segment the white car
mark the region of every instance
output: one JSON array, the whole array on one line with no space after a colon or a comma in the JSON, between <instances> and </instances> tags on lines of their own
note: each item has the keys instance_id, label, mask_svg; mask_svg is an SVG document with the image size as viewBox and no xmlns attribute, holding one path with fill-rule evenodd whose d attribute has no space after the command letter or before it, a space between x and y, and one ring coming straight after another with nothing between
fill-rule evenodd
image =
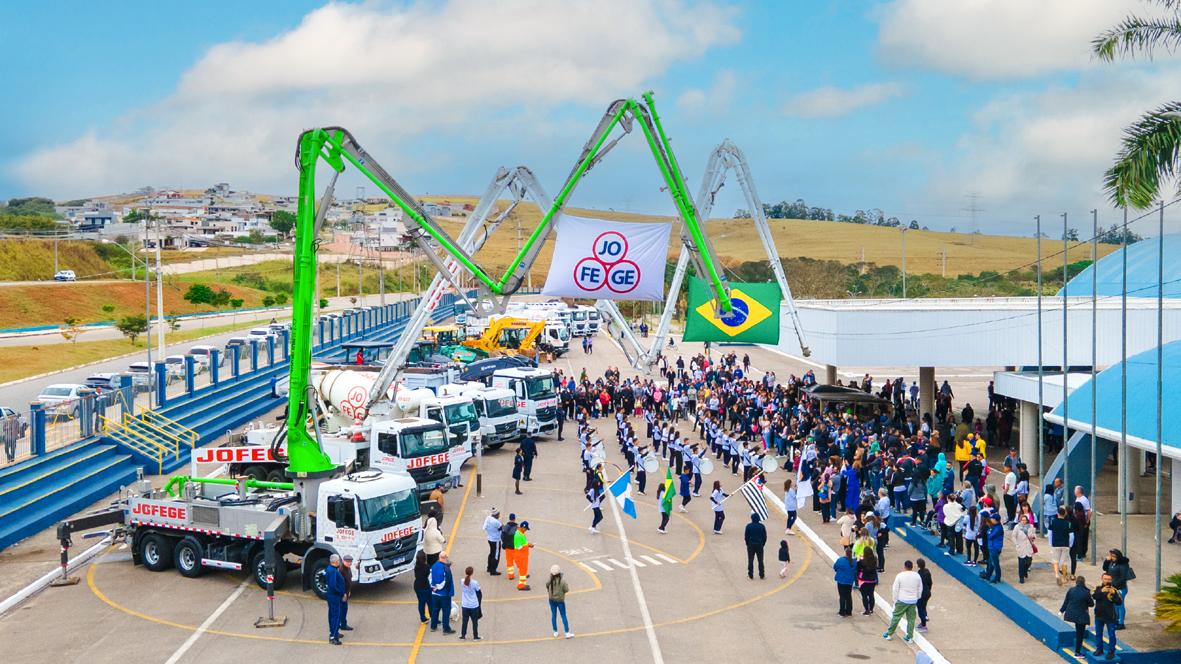
<instances>
[{"instance_id":1,"label":"white car","mask_svg":"<svg viewBox=\"0 0 1181 664\"><path fill-rule=\"evenodd\" d=\"M197 345L190 348L188 354L194 357L194 361L199 369L208 369L212 362L212 352L217 348L209 345ZM219 366L224 364L226 354L222 353L219 356Z\"/></svg>"},{"instance_id":2,"label":"white car","mask_svg":"<svg viewBox=\"0 0 1181 664\"><path fill-rule=\"evenodd\" d=\"M134 362L129 365L127 371L132 376L132 385L135 391L140 392L152 389L155 383L155 375L150 365L146 362Z\"/></svg>"},{"instance_id":3,"label":"white car","mask_svg":"<svg viewBox=\"0 0 1181 664\"><path fill-rule=\"evenodd\" d=\"M72 282L76 281L76 273L72 270L60 270L55 273L54 278L55 281L64 282Z\"/></svg>"},{"instance_id":4,"label":"white car","mask_svg":"<svg viewBox=\"0 0 1181 664\"><path fill-rule=\"evenodd\" d=\"M167 374L170 378L183 379L185 375L185 356L181 355L169 355L164 358L164 362Z\"/></svg>"},{"instance_id":5,"label":"white car","mask_svg":"<svg viewBox=\"0 0 1181 664\"><path fill-rule=\"evenodd\" d=\"M260 347L265 347L266 341L269 337L278 341L278 334L269 327L251 329L248 334L248 339L257 339Z\"/></svg>"},{"instance_id":6,"label":"white car","mask_svg":"<svg viewBox=\"0 0 1181 664\"><path fill-rule=\"evenodd\" d=\"M53 384L44 388L38 396L37 401L45 405L45 409L51 417L59 417L76 418L79 412L79 403L81 398L94 393L93 389L83 384Z\"/></svg>"}]
</instances>

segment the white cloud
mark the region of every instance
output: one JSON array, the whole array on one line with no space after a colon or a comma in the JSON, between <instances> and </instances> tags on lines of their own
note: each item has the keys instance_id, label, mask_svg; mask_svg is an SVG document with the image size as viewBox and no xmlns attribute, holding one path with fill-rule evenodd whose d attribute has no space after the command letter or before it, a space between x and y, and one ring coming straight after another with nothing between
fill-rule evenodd
<instances>
[{"instance_id":1,"label":"white cloud","mask_svg":"<svg viewBox=\"0 0 1181 664\"><path fill-rule=\"evenodd\" d=\"M1134 68L1099 70L1081 75L1077 83L1038 91L1006 95L986 105L975 115L973 129L957 140L954 163L936 171L923 198L947 209L961 208L966 191L980 192L994 225L1026 221L1036 214L1051 215L1064 211L1079 213L1093 209L1110 210L1106 195L1102 190L1102 177L1119 148L1122 129L1148 110L1169 99L1181 85L1181 68L1172 67L1150 71Z\"/></svg>"},{"instance_id":2,"label":"white cloud","mask_svg":"<svg viewBox=\"0 0 1181 664\"><path fill-rule=\"evenodd\" d=\"M1055 72L1082 70L1098 65L1090 56L1090 39L1130 13L1146 16L1159 14L1160 8L1140 0L898 0L880 9L879 53L888 63L918 66L976 79L1021 78Z\"/></svg>"},{"instance_id":3,"label":"white cloud","mask_svg":"<svg viewBox=\"0 0 1181 664\"><path fill-rule=\"evenodd\" d=\"M13 174L31 190L65 196L125 190L150 183L201 186L220 179L262 190L291 191L294 178L290 167L296 139L302 128L335 124L349 127L375 156L395 164L397 148L429 131L447 130L472 134L505 127L505 114L525 118L539 111L570 103L604 107L614 98L637 94L675 62L697 58L711 48L739 40L733 12L701 0L600 0L594 3L556 3L543 0L523 0L506 5L475 0L452 0L439 5L331 4L307 14L296 28L262 43L229 42L215 46L180 77L176 93L156 105L131 111L111 127L93 129L74 141L42 148L18 160ZM404 158L396 171L405 173L415 162Z\"/></svg>"},{"instance_id":4,"label":"white cloud","mask_svg":"<svg viewBox=\"0 0 1181 664\"><path fill-rule=\"evenodd\" d=\"M845 89L829 86L820 88L798 95L790 100L784 107L785 113L798 117L809 118L826 118L842 116L861 108L875 105L903 94L904 88L900 83L889 82L885 83L872 83Z\"/></svg>"},{"instance_id":5,"label":"white cloud","mask_svg":"<svg viewBox=\"0 0 1181 664\"><path fill-rule=\"evenodd\" d=\"M697 112L723 113L729 109L737 90L738 78L732 70L722 70L715 76L710 89L692 88L687 90L678 96L676 104L680 110L692 113Z\"/></svg>"}]
</instances>

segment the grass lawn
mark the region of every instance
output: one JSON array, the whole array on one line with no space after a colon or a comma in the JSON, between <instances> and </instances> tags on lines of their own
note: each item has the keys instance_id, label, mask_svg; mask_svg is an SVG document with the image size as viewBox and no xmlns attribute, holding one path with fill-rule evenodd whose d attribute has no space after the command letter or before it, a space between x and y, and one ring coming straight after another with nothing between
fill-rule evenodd
<instances>
[{"instance_id":1,"label":"grass lawn","mask_svg":"<svg viewBox=\"0 0 1181 664\"><path fill-rule=\"evenodd\" d=\"M0 347L0 383L11 381L145 350L145 339L141 336L133 346L127 339L92 341L58 344ZM217 334L258 326L260 321L248 321L221 326L200 328L166 333L166 343L177 343Z\"/></svg>"}]
</instances>

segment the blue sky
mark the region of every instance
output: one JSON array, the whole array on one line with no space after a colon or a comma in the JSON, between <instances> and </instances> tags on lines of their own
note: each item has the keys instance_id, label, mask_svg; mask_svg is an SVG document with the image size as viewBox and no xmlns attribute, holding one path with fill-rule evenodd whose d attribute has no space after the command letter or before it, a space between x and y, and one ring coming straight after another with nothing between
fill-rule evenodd
<instances>
[{"instance_id":1,"label":"blue sky","mask_svg":"<svg viewBox=\"0 0 1181 664\"><path fill-rule=\"evenodd\" d=\"M872 208L938 228L968 228L967 194L979 192L981 231L1029 234L1032 215L1083 214L1096 206L1113 221L1099 186L1123 126L1179 88L1181 71L1173 59L1103 66L1086 55L1089 38L1130 10L1151 11L1136 0L962 0L783 2L710 2L702 0L602 0L594 3L441 1L416 3L208 2L196 3L0 3L0 70L10 95L0 109L0 197L47 194L60 199L129 191L144 185L200 187L222 180L260 192L295 193L291 154L300 129L313 125L344 124L411 192L479 194L498 165L528 164L555 191L609 101L651 88L693 191L712 147L728 136L747 152L764 201L799 198L843 212ZM575 195L573 205L671 213L641 139L634 138L600 165ZM723 194L715 210L727 214L744 204L734 191Z\"/></svg>"}]
</instances>

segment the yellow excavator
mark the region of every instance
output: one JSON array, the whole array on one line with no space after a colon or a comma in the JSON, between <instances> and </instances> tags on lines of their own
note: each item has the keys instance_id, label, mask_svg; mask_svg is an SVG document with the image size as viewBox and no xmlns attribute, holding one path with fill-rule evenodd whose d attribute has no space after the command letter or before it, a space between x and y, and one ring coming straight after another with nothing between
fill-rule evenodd
<instances>
[{"instance_id":1,"label":"yellow excavator","mask_svg":"<svg viewBox=\"0 0 1181 664\"><path fill-rule=\"evenodd\" d=\"M500 355L534 355L537 350L537 340L545 329L545 321L536 321L510 316L501 316L491 318L488 326L479 337L463 341L463 345L489 356Z\"/></svg>"}]
</instances>

